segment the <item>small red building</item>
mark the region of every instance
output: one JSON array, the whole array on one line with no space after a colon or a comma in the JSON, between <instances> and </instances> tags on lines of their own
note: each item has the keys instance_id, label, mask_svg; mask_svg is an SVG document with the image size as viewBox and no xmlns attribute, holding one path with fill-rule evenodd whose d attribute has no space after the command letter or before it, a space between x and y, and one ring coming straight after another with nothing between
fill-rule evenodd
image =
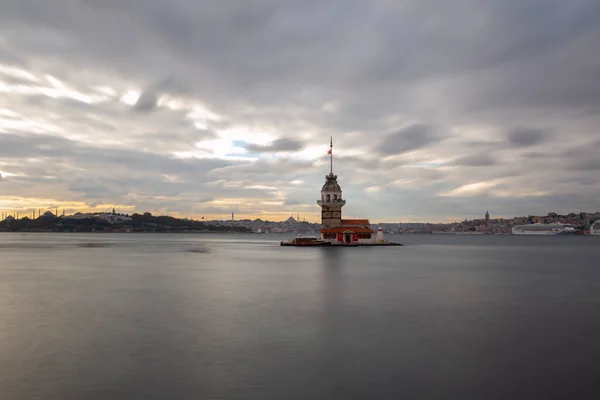
<instances>
[{"instance_id":1,"label":"small red building","mask_svg":"<svg viewBox=\"0 0 600 400\"><path fill-rule=\"evenodd\" d=\"M363 242L372 242L374 232L370 227L369 219L341 219L341 226L324 227L320 229L321 237L324 240L347 243Z\"/></svg>"}]
</instances>

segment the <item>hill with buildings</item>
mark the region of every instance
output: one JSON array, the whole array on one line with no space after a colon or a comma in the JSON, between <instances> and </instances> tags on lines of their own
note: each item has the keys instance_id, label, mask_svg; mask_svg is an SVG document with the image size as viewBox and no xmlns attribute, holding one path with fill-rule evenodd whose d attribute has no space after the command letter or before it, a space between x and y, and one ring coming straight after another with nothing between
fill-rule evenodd
<instances>
[{"instance_id":1,"label":"hill with buildings","mask_svg":"<svg viewBox=\"0 0 600 400\"><path fill-rule=\"evenodd\" d=\"M588 233L592 224L596 221L600 220L600 212L590 213L585 212L562 214L551 212L544 216L536 216L532 215L509 218L491 218L487 212L483 218L450 223L386 223L380 224L385 231L399 233L470 233L493 234L510 234L513 227L519 225L538 223L550 223L569 224L576 228L580 234L584 234Z\"/></svg>"},{"instance_id":2,"label":"hill with buildings","mask_svg":"<svg viewBox=\"0 0 600 400\"><path fill-rule=\"evenodd\" d=\"M154 216L149 213L127 215L114 213L105 213L64 215L57 216L51 212L47 212L36 218L8 216L0 222L0 231L47 232L238 232L243 233L252 232L248 228L241 226L222 225L216 223L175 218L170 216Z\"/></svg>"},{"instance_id":3,"label":"hill with buildings","mask_svg":"<svg viewBox=\"0 0 600 400\"><path fill-rule=\"evenodd\" d=\"M155 216L150 213L136 214L131 215L116 213L113 209L113 213L78 213L71 215L60 215L47 211L36 218L26 217L19 218L18 214L12 215L3 215L0 224L0 231L49 232L228 232L251 233L288 233L311 234L319 230L320 225L297 220L291 217L284 221L265 221L260 219L224 220L196 220L185 218L177 218L170 216Z\"/></svg>"}]
</instances>

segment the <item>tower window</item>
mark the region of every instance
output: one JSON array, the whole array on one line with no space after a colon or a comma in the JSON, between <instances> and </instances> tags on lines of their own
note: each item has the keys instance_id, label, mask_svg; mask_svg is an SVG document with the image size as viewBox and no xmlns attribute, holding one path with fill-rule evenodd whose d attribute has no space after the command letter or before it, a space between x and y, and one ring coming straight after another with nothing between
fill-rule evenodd
<instances>
[{"instance_id":1,"label":"tower window","mask_svg":"<svg viewBox=\"0 0 600 400\"><path fill-rule=\"evenodd\" d=\"M327 201L330 201L330 196L328 193L327 197Z\"/></svg>"},{"instance_id":2,"label":"tower window","mask_svg":"<svg viewBox=\"0 0 600 400\"><path fill-rule=\"evenodd\" d=\"M337 200L337 194L334 194L334 200Z\"/></svg>"}]
</instances>

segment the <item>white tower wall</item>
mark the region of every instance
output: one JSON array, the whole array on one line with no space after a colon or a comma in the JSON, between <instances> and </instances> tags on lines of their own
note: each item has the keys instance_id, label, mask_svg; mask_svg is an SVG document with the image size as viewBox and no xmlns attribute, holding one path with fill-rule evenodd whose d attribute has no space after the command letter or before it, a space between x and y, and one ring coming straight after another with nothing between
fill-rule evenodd
<instances>
[{"instance_id":1,"label":"white tower wall","mask_svg":"<svg viewBox=\"0 0 600 400\"><path fill-rule=\"evenodd\" d=\"M382 228L380 226L377 231L377 235L376 240L378 242L382 242L384 241L383 232Z\"/></svg>"}]
</instances>

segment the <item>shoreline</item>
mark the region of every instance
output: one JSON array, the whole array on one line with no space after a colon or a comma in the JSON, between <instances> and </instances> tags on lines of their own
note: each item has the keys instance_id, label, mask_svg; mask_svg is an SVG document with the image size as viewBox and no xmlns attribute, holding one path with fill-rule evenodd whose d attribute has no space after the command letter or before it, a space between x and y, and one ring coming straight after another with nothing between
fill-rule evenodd
<instances>
[{"instance_id":1,"label":"shoreline","mask_svg":"<svg viewBox=\"0 0 600 400\"><path fill-rule=\"evenodd\" d=\"M232 231L228 232L216 231L171 231L167 232L163 231L136 231L128 232L110 231L111 232L102 231L36 231L18 230L16 231L0 231L0 234L5 233L43 233L66 234L91 234L89 233L98 234L148 234L152 233L157 234L223 234L225 235L232 234L255 235L257 233L249 232L238 232Z\"/></svg>"}]
</instances>

